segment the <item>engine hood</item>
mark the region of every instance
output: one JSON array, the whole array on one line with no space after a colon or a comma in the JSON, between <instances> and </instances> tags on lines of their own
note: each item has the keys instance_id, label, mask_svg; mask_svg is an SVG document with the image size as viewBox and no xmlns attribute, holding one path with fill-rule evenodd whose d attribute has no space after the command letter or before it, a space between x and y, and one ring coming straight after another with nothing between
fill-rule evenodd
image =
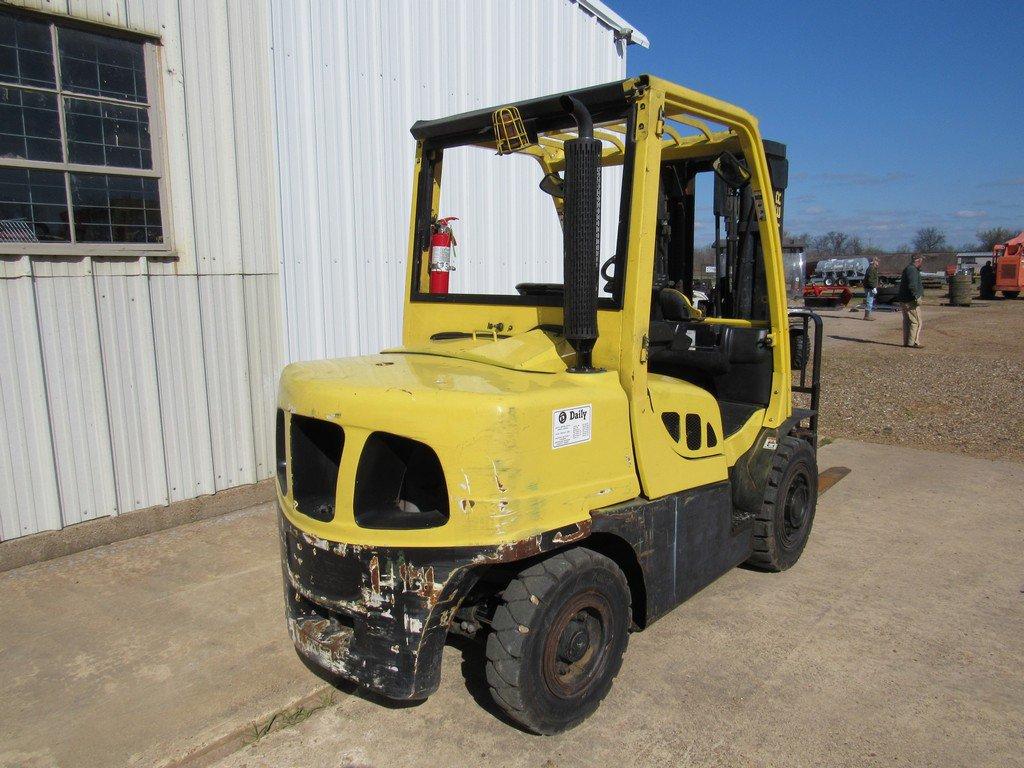
<instances>
[{"instance_id":1,"label":"engine hood","mask_svg":"<svg viewBox=\"0 0 1024 768\"><path fill-rule=\"evenodd\" d=\"M361 357L291 364L282 373L278 404L284 411L337 423L345 433L334 520L324 523L297 513L286 496L281 497L283 510L295 525L325 539L346 543L406 546L472 546L511 542L585 519L591 510L634 497L640 492L634 466L626 397L614 372L583 374L560 372L542 373L503 365L469 358L484 354L468 344L462 352L452 345L444 355L408 350ZM422 530L371 531L356 526L352 507L353 489L361 449L372 432L386 432L422 442L434 450L444 471L450 510L449 522L442 527ZM571 432L576 417L586 422L586 431Z\"/></svg>"}]
</instances>

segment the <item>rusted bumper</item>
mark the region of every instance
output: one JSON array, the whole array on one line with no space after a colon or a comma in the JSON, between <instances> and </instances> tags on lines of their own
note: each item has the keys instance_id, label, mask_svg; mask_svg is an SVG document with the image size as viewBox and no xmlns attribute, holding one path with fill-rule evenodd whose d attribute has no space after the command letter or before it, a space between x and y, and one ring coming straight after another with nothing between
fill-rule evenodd
<instances>
[{"instance_id":1,"label":"rusted bumper","mask_svg":"<svg viewBox=\"0 0 1024 768\"><path fill-rule=\"evenodd\" d=\"M492 547L440 548L396 548L356 546L323 540L300 530L279 514L288 630L299 653L314 665L393 699L423 699L435 691L439 685L441 655L452 616L476 580L480 567L527 558L568 544L590 534L589 521L513 543Z\"/></svg>"}]
</instances>

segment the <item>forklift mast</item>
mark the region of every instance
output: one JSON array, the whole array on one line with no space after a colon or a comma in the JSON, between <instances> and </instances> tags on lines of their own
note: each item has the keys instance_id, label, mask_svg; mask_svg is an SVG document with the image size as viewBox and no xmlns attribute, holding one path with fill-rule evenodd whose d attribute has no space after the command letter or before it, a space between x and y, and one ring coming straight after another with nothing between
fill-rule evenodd
<instances>
[{"instance_id":1,"label":"forklift mast","mask_svg":"<svg viewBox=\"0 0 1024 768\"><path fill-rule=\"evenodd\" d=\"M713 210L716 221L716 305L722 313L729 316L764 320L767 316L766 298L762 260L756 257L761 248L754 198L748 186L740 190L730 187L717 175L714 182ZM785 144L765 139L763 143L768 165L779 233L782 238L784 197L788 181L788 163ZM720 233L723 220L726 235L725 244L721 242Z\"/></svg>"}]
</instances>

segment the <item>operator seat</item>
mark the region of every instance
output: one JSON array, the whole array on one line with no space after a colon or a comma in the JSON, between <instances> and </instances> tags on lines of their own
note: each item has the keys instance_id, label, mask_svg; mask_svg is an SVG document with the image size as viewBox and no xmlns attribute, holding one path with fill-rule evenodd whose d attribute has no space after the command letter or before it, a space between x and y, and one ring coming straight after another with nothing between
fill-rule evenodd
<instances>
[{"instance_id":1,"label":"operator seat","mask_svg":"<svg viewBox=\"0 0 1024 768\"><path fill-rule=\"evenodd\" d=\"M685 322L689 321L698 322L704 320L704 313L695 307L689 298L684 293L672 287L666 287L659 290L658 299L662 316L666 321Z\"/></svg>"}]
</instances>

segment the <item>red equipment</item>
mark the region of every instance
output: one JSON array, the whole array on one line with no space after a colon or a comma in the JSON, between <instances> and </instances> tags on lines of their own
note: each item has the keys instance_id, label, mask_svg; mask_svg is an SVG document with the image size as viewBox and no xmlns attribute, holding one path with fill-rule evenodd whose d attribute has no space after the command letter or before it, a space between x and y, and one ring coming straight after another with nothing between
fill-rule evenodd
<instances>
[{"instance_id":1,"label":"red equipment","mask_svg":"<svg viewBox=\"0 0 1024 768\"><path fill-rule=\"evenodd\" d=\"M454 271L453 258L453 248L456 244L452 229L447 222L456 221L458 217L446 217L437 220L433 226L430 244L429 275L429 293L434 294L447 294L449 290L449 272Z\"/></svg>"},{"instance_id":2,"label":"red equipment","mask_svg":"<svg viewBox=\"0 0 1024 768\"><path fill-rule=\"evenodd\" d=\"M803 297L805 306L833 307L846 306L853 297L852 291L846 286L828 286L817 284L812 284L804 286Z\"/></svg>"},{"instance_id":3,"label":"red equipment","mask_svg":"<svg viewBox=\"0 0 1024 768\"><path fill-rule=\"evenodd\" d=\"M1024 231L1015 237L1003 243L996 244L993 250L993 266L995 270L995 290L1000 291L1005 298L1016 299L1024 289Z\"/></svg>"}]
</instances>

